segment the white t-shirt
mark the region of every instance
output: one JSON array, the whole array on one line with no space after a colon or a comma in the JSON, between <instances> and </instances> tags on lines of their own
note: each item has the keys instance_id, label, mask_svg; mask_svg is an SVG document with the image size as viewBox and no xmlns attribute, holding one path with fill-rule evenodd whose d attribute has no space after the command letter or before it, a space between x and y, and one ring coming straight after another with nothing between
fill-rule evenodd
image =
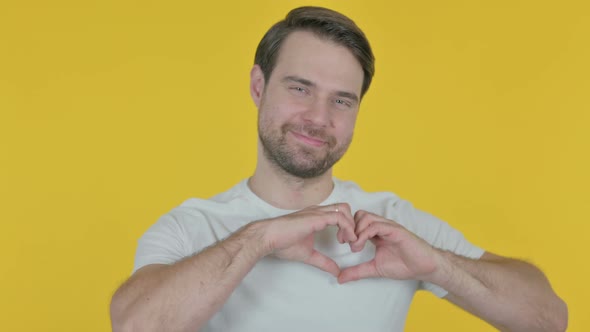
<instances>
[{"instance_id":1,"label":"white t-shirt","mask_svg":"<svg viewBox=\"0 0 590 332\"><path fill-rule=\"evenodd\" d=\"M266 256L258 262L231 295L220 311L215 314L201 331L209 332L320 331L403 331L406 316L415 291L425 288L441 298L448 293L436 285L415 280L367 279L338 285L336 278L328 273L302 263L282 260ZM134 271L148 264L171 264L225 238L249 222L283 215L294 212L273 207L254 194L244 180L229 190L208 200L190 199L160 218L140 239L136 253ZM416 209L408 202L391 193L384 192L370 193L365 192L352 182L346 182L334 179L334 190L321 205L345 202L350 204L353 215L360 208L397 222L435 247L454 252L459 255L477 259L483 254L483 250L469 243L462 234L434 216ZM369 241L361 252L352 253L348 244L339 244L336 238L337 227L331 226L315 235L315 248L330 257L342 268L355 265L373 259L375 248Z\"/></svg>"}]
</instances>

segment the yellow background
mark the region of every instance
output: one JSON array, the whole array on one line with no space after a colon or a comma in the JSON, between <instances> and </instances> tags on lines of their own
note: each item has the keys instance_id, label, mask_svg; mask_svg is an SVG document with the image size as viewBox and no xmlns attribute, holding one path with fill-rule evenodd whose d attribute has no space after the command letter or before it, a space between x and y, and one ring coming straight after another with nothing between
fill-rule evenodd
<instances>
[{"instance_id":1,"label":"yellow background","mask_svg":"<svg viewBox=\"0 0 590 332\"><path fill-rule=\"evenodd\" d=\"M290 8L307 3L299 1L57 1L5 1L0 2L0 253L0 331L109 331L108 307L112 292L130 274L137 238L160 216L189 197L207 197L222 191L251 174L255 166L256 110L248 94L248 77L256 45L268 27L285 15ZM570 307L570 331L590 331L587 304L589 208L590 76L590 11L586 1L364 1L315 1L350 15L370 37L377 59L376 77L362 106L353 146L336 170L337 177L355 180L367 190L390 190L458 227L471 241L493 252L526 259L540 265ZM407 323L407 331L493 331L485 323L426 293L417 295Z\"/></svg>"}]
</instances>

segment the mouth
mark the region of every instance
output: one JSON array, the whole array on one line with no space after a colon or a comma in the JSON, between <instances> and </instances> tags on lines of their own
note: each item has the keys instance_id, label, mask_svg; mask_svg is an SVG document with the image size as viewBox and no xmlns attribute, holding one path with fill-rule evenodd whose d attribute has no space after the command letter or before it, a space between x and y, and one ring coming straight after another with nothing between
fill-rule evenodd
<instances>
[{"instance_id":1,"label":"mouth","mask_svg":"<svg viewBox=\"0 0 590 332\"><path fill-rule=\"evenodd\" d=\"M316 138L311 137L292 131L289 132L298 140L308 145L310 145L316 147L320 147L326 144L327 142L323 140Z\"/></svg>"}]
</instances>

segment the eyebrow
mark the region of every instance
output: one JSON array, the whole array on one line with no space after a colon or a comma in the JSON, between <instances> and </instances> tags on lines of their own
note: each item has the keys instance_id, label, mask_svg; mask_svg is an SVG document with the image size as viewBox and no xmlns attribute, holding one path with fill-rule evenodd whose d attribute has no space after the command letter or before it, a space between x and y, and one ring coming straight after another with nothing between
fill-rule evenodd
<instances>
[{"instance_id":1,"label":"eyebrow","mask_svg":"<svg viewBox=\"0 0 590 332\"><path fill-rule=\"evenodd\" d=\"M308 87L316 87L315 83L309 80L296 76L289 75L282 78L281 82L292 82L299 83ZM343 91L337 91L336 94L337 96L347 98L352 100L357 103L358 103L359 99L357 95L355 93Z\"/></svg>"},{"instance_id":2,"label":"eyebrow","mask_svg":"<svg viewBox=\"0 0 590 332\"><path fill-rule=\"evenodd\" d=\"M358 99L359 100L356 94L348 92L342 91L338 91L336 94L337 96L346 98L350 99L356 103L358 103Z\"/></svg>"},{"instance_id":3,"label":"eyebrow","mask_svg":"<svg viewBox=\"0 0 590 332\"><path fill-rule=\"evenodd\" d=\"M309 87L314 87L317 85L316 84L309 80L296 76L286 76L280 81L285 82L294 82L302 84Z\"/></svg>"}]
</instances>

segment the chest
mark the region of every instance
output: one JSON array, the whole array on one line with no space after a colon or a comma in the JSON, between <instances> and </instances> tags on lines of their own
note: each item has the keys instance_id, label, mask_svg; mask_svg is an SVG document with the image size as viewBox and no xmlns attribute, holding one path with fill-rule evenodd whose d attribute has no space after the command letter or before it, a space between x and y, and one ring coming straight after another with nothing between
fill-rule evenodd
<instances>
[{"instance_id":1,"label":"chest","mask_svg":"<svg viewBox=\"0 0 590 332\"><path fill-rule=\"evenodd\" d=\"M289 262L271 258L265 258L258 263L233 293L222 309L211 319L205 331L332 331L402 331L409 306L418 285L414 280L403 281L380 279L367 279L340 285L334 277L313 267L301 263Z\"/></svg>"}]
</instances>

